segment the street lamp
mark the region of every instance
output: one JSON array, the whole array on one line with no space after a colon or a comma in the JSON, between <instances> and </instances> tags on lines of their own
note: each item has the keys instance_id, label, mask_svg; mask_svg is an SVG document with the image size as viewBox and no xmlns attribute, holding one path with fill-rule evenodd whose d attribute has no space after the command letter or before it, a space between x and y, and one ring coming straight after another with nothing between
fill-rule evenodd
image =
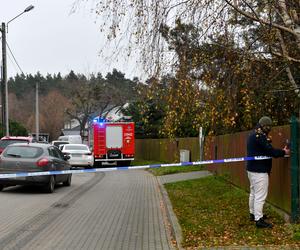
<instances>
[{"instance_id":1,"label":"street lamp","mask_svg":"<svg viewBox=\"0 0 300 250\"><path fill-rule=\"evenodd\" d=\"M9 114L8 107L8 96L7 75L7 68L6 47L6 36L8 24L26 12L27 12L33 9L35 7L32 5L30 5L21 13L10 20L9 20L6 25L3 21L0 29L2 36L2 82L1 86L2 106L2 125L3 127L5 122L5 126L6 136L9 136L9 119L8 112Z\"/></svg>"}]
</instances>

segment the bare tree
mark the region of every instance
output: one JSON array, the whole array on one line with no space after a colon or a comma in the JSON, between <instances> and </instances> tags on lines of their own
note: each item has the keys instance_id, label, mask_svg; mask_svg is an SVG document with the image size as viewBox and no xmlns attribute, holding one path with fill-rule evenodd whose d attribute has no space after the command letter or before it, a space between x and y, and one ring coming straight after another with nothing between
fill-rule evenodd
<instances>
[{"instance_id":1,"label":"bare tree","mask_svg":"<svg viewBox=\"0 0 300 250\"><path fill-rule=\"evenodd\" d=\"M65 113L65 109L69 107L70 103L68 99L59 93L59 92L55 90L50 92L45 96L41 96L39 106L40 107L39 114L39 124L40 132L49 133L49 135L52 140L56 138L60 135L60 132L64 125ZM30 132L35 132L36 128L36 113L32 110L26 120L26 126Z\"/></svg>"},{"instance_id":2,"label":"bare tree","mask_svg":"<svg viewBox=\"0 0 300 250\"><path fill-rule=\"evenodd\" d=\"M271 55L276 56L282 59L286 66L285 69L286 72L292 87L299 93L298 87L292 72L290 65L294 63L299 69L300 63L300 59L299 55L300 49L300 16L299 12L300 6L300 2L291 0L263 1L259 5L259 1L248 1L244 0L236 1L225 0L226 3L238 14L252 21L266 30L269 30L270 35L273 32L275 39L272 39L270 44L268 44L269 52Z\"/></svg>"},{"instance_id":3,"label":"bare tree","mask_svg":"<svg viewBox=\"0 0 300 250\"><path fill-rule=\"evenodd\" d=\"M60 132L64 125L65 117L65 109L69 107L71 105L69 100L61 94L56 90L55 90L48 93L47 96L41 98L40 103L40 116L41 114L40 121L40 126L41 132L45 132L49 133L50 137L52 140L56 138L60 135Z\"/></svg>"},{"instance_id":4,"label":"bare tree","mask_svg":"<svg viewBox=\"0 0 300 250\"><path fill-rule=\"evenodd\" d=\"M8 97L9 105L9 111L10 119L23 123L25 123L25 121L29 112L28 109L29 108L26 108L24 103L23 100L19 100L14 93L9 93L9 99Z\"/></svg>"},{"instance_id":5,"label":"bare tree","mask_svg":"<svg viewBox=\"0 0 300 250\"><path fill-rule=\"evenodd\" d=\"M184 22L191 23L200 30L200 40L205 41L208 39L213 39L214 34L223 34L227 32L235 33L239 45L246 51L252 50L254 57L278 57L282 62L290 83L292 89L298 90L294 75L295 69L299 69L300 61L300 18L299 14L300 4L298 0L275 0L271 1L251 0L171 0L107 0L105 1L93 1L94 4L93 9L98 18L102 31L107 33L108 41L114 41L121 48L125 41L128 45L126 48L129 55L134 51L139 51L140 59L144 66L145 70L151 74L162 71L163 67L169 64L170 59L176 60L167 48L165 42L160 33L162 25L167 25L171 26L175 24L175 20L179 18ZM256 41L252 41L251 37L248 36L246 31L254 28L262 31L269 36L263 38L264 45L258 48ZM83 0L77 0L74 6L75 10Z\"/></svg>"},{"instance_id":6,"label":"bare tree","mask_svg":"<svg viewBox=\"0 0 300 250\"><path fill-rule=\"evenodd\" d=\"M85 127L88 122L90 118L91 114L97 110L97 102L94 97L94 92L92 88L86 83L85 83L78 86L74 87L73 92L72 90L71 105L70 107L65 109L66 114L72 119L77 120L79 124L80 128L80 132L81 136L84 136Z\"/></svg>"},{"instance_id":7,"label":"bare tree","mask_svg":"<svg viewBox=\"0 0 300 250\"><path fill-rule=\"evenodd\" d=\"M198 1L192 0L159 0L161 1L153 0L146 1L144 0L108 0L106 1L89 1L94 4L93 9L94 13L99 16L98 21L100 25L100 31L105 32L108 43L113 43L116 48L112 50L112 54L119 56L120 50L125 51L125 55L129 56L133 53L138 52L140 64L142 63L146 72L150 75L164 71L166 65L172 64L174 54L170 54L166 44L160 33L161 26L174 24L176 19L180 18L185 21L194 23L202 26L204 35L209 32L212 22L221 26L223 22L220 18L221 15L227 15L224 11L225 4L220 1L202 0ZM73 9L76 10L84 0L77 0L74 5Z\"/></svg>"},{"instance_id":8,"label":"bare tree","mask_svg":"<svg viewBox=\"0 0 300 250\"><path fill-rule=\"evenodd\" d=\"M71 102L71 106L65 109L68 116L72 119L77 120L80 126L80 133L83 137L87 124L93 118L92 115L96 112L100 116L104 116L104 112L106 114L115 107L124 105L126 103L126 99L124 99L122 94L120 90L108 85L101 83L95 84L97 85L92 85L86 82L74 87L72 93Z\"/></svg>"},{"instance_id":9,"label":"bare tree","mask_svg":"<svg viewBox=\"0 0 300 250\"><path fill-rule=\"evenodd\" d=\"M31 131L31 126L29 125L28 127L28 120L30 116L34 113L34 92L32 91L27 93L26 93L22 99L18 98L17 97L14 93L10 93L8 98L9 104L9 119L14 120L25 125L28 131Z\"/></svg>"}]
</instances>

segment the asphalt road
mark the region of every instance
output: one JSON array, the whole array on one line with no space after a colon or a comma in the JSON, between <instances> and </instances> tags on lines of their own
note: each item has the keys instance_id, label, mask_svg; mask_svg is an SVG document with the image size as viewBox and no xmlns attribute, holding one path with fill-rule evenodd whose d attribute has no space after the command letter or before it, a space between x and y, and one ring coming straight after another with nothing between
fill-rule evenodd
<instances>
[{"instance_id":1,"label":"asphalt road","mask_svg":"<svg viewBox=\"0 0 300 250\"><path fill-rule=\"evenodd\" d=\"M3 190L0 194L0 249L120 249L151 249L172 249L168 221L156 178L143 170L117 171L101 173L88 173L73 175L72 187L57 186L53 194L46 194L36 187L11 187Z\"/></svg>"}]
</instances>

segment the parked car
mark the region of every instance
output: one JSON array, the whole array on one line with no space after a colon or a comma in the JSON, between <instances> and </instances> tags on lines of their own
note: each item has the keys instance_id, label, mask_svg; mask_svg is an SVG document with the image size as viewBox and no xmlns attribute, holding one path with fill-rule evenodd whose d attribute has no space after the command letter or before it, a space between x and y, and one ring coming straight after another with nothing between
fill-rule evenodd
<instances>
[{"instance_id":1,"label":"parked car","mask_svg":"<svg viewBox=\"0 0 300 250\"><path fill-rule=\"evenodd\" d=\"M80 167L82 166L86 168L91 168L93 165L94 161L92 153L87 145L81 144L67 144L63 145L61 150L63 154L68 155L70 156L69 163L70 163L72 167Z\"/></svg>"},{"instance_id":2,"label":"parked car","mask_svg":"<svg viewBox=\"0 0 300 250\"><path fill-rule=\"evenodd\" d=\"M0 173L34 172L69 170L71 167L68 161L69 157L63 155L61 151L56 147L50 144L38 143L30 143L26 144L22 143L15 143L6 147L0 158ZM52 175L23 177L0 179L0 190L8 186L17 185L26 185L33 184L43 186L46 192L51 193L54 191L55 184L62 183L66 186L70 186L71 182L72 174L64 174L62 175Z\"/></svg>"},{"instance_id":3,"label":"parked car","mask_svg":"<svg viewBox=\"0 0 300 250\"><path fill-rule=\"evenodd\" d=\"M4 136L6 137L2 137L0 141L0 155L6 147L11 144L16 143L28 143L33 142L35 141L33 137L17 136Z\"/></svg>"},{"instance_id":4,"label":"parked car","mask_svg":"<svg viewBox=\"0 0 300 250\"><path fill-rule=\"evenodd\" d=\"M69 142L68 141L64 141L54 140L56 141L52 141L51 144L59 148L60 148L60 146L65 144L69 144Z\"/></svg>"}]
</instances>

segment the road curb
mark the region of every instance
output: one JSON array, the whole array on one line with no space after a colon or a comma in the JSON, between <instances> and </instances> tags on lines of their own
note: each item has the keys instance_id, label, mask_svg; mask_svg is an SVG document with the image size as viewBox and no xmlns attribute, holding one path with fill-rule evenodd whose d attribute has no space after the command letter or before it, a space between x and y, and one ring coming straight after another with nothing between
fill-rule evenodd
<instances>
[{"instance_id":1,"label":"road curb","mask_svg":"<svg viewBox=\"0 0 300 250\"><path fill-rule=\"evenodd\" d=\"M161 178L156 177L156 179L159 185L158 184L163 199L162 199L166 209L166 212L169 222L171 226L171 234L173 238L176 242L176 245L177 249L181 250L185 249L181 246L182 238L182 231L177 218L173 210L173 208L167 192L165 188L160 179Z\"/></svg>"}]
</instances>

